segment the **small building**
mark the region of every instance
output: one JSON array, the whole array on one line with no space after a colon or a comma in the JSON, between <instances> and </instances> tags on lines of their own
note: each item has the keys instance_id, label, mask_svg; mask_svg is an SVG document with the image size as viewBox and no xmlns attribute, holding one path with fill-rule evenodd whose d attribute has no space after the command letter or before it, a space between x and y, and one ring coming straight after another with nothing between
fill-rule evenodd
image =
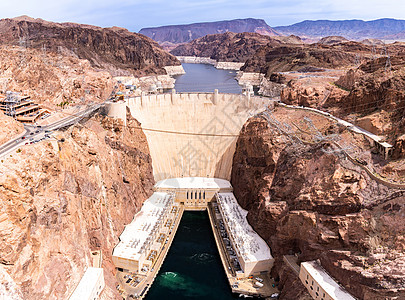
<instances>
[{"instance_id":1,"label":"small building","mask_svg":"<svg viewBox=\"0 0 405 300\"><path fill-rule=\"evenodd\" d=\"M87 269L78 285L69 299L72 300L94 300L98 299L105 286L104 276L103 269L99 268L89 267Z\"/></svg>"},{"instance_id":2,"label":"small building","mask_svg":"<svg viewBox=\"0 0 405 300\"><path fill-rule=\"evenodd\" d=\"M172 178L159 181L155 186L156 191L176 193L176 199L174 200L180 204L184 204L185 210L205 210L207 207L207 203L214 199L216 193L221 192L232 192L233 189L229 181L217 178L193 177L184 177L180 178Z\"/></svg>"},{"instance_id":3,"label":"small building","mask_svg":"<svg viewBox=\"0 0 405 300\"><path fill-rule=\"evenodd\" d=\"M374 147L376 148L377 152L387 160L391 157L393 150L393 145L390 144L386 142L380 141L374 141Z\"/></svg>"},{"instance_id":4,"label":"small building","mask_svg":"<svg viewBox=\"0 0 405 300\"><path fill-rule=\"evenodd\" d=\"M50 113L49 110L43 108L38 104L34 103L29 96L20 96L20 94L15 92L7 91L5 96L1 95L0 98L0 110L4 112L5 114L14 118L18 121L25 122L36 122L40 118Z\"/></svg>"},{"instance_id":5,"label":"small building","mask_svg":"<svg viewBox=\"0 0 405 300\"><path fill-rule=\"evenodd\" d=\"M309 261L307 262L302 262L300 269L299 277L301 281L307 289L310 294L314 299L325 300L355 300L355 298L353 297L342 287L325 271L317 261Z\"/></svg>"},{"instance_id":6,"label":"small building","mask_svg":"<svg viewBox=\"0 0 405 300\"><path fill-rule=\"evenodd\" d=\"M254 92L253 87L251 84L247 83L245 83L242 88L242 94L248 96L254 96Z\"/></svg>"},{"instance_id":7,"label":"small building","mask_svg":"<svg viewBox=\"0 0 405 300\"><path fill-rule=\"evenodd\" d=\"M157 94L158 92L157 86L155 84L151 84L153 85L150 85L149 90L149 94Z\"/></svg>"},{"instance_id":8,"label":"small building","mask_svg":"<svg viewBox=\"0 0 405 300\"><path fill-rule=\"evenodd\" d=\"M242 270L237 276L241 278L268 272L272 268L274 261L269 247L263 239L255 232L246 219L247 211L241 208L236 199L233 193L217 193L217 199L218 207L224 221L225 227L236 252L237 257Z\"/></svg>"}]
</instances>

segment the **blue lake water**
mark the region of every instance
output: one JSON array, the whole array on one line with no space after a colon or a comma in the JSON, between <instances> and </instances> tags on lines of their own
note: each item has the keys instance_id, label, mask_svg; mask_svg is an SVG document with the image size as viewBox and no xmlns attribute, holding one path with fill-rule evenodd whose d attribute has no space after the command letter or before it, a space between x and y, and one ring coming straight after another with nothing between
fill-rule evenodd
<instances>
[{"instance_id":1,"label":"blue lake water","mask_svg":"<svg viewBox=\"0 0 405 300\"><path fill-rule=\"evenodd\" d=\"M177 92L214 92L215 88L221 93L241 93L241 88L235 79L236 71L224 70L218 70L211 65L203 64L182 64L186 74L176 76L175 88Z\"/></svg>"}]
</instances>

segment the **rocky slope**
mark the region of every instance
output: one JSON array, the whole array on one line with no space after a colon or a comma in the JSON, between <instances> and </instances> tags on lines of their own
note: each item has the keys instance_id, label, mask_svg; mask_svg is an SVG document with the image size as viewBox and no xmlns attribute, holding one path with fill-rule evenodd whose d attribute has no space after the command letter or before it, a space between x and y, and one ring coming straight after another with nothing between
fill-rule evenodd
<instances>
[{"instance_id":1,"label":"rocky slope","mask_svg":"<svg viewBox=\"0 0 405 300\"><path fill-rule=\"evenodd\" d=\"M13 118L6 115L1 111L0 112L0 124L3 124L0 128L0 145L1 145L11 139L23 133L24 132L24 128L22 124L13 119Z\"/></svg>"},{"instance_id":2,"label":"rocky slope","mask_svg":"<svg viewBox=\"0 0 405 300\"><path fill-rule=\"evenodd\" d=\"M362 169L340 156L324 150L334 146L330 144L311 143L305 144L293 143L275 127L259 117L249 119L241 131L233 161L232 180L235 195L242 206L249 211L248 220L254 228L268 243L276 260L273 275L280 279L281 299L309 299L304 287L282 262L282 255L298 253L299 261L320 259L323 267L352 294L360 299L400 299L405 297L405 251L405 224L402 216L405 212L404 197L402 192L382 185L370 179ZM281 122L285 121L287 115L292 118L295 126L306 117L310 117L323 134L339 133L339 129L332 127L327 123L318 125L313 117L280 109L273 114Z\"/></svg>"},{"instance_id":3,"label":"rocky slope","mask_svg":"<svg viewBox=\"0 0 405 300\"><path fill-rule=\"evenodd\" d=\"M151 38L161 44L165 42L175 44L186 43L209 34L215 34L229 32L239 33L246 32L255 32L263 35L274 36L280 35L269 26L264 20L248 18L249 19L240 19L214 22L196 23L184 25L175 25L141 29L139 33L143 34Z\"/></svg>"},{"instance_id":4,"label":"rocky slope","mask_svg":"<svg viewBox=\"0 0 405 300\"><path fill-rule=\"evenodd\" d=\"M366 116L373 115L372 119L380 118L376 114L380 115L382 118L380 125L367 126L370 131L376 134L383 134L389 137L393 140L404 133L403 126L405 121L403 117L405 113L405 70L404 66L405 60L405 56L393 56L390 60L391 67L389 72L386 67L387 61L387 57L382 57L361 65L358 69L354 69L349 71L336 82L340 86L350 91L348 95L335 104L340 110L340 115L347 115L352 114L358 117L363 117L359 121L364 121Z\"/></svg>"},{"instance_id":5,"label":"rocky slope","mask_svg":"<svg viewBox=\"0 0 405 300\"><path fill-rule=\"evenodd\" d=\"M339 68L352 65L356 62L356 55L360 52L367 52L368 46L358 43L353 42L349 46L345 43L334 45L310 44L312 45L282 45L278 47L274 47L270 45L263 46L258 49L254 56L247 60L241 70L245 72L253 72L264 73L268 78L275 72L296 71L308 66L313 66L323 68Z\"/></svg>"},{"instance_id":6,"label":"rocky slope","mask_svg":"<svg viewBox=\"0 0 405 300\"><path fill-rule=\"evenodd\" d=\"M142 131L132 127L140 125L136 120L129 118L127 128L123 129L120 123L108 118L97 116L84 123L54 134L55 138L29 146L22 147L21 152L14 154L0 163L0 254L0 293L6 291L4 296L14 299L67 299L78 283L86 268L93 265L90 251L102 250L104 273L106 284L102 299L121 299L115 289L114 268L111 258L112 249L116 244L125 224L129 223L144 201L152 192L153 181L151 160L146 139Z\"/></svg>"},{"instance_id":7,"label":"rocky slope","mask_svg":"<svg viewBox=\"0 0 405 300\"><path fill-rule=\"evenodd\" d=\"M282 44L282 42L273 38L256 33L240 33L226 32L228 33L207 35L201 38L196 39L189 43L178 46L169 53L171 53L177 56L188 56L209 57L218 61L240 62L244 62L249 58L253 56L259 47L269 44L273 46Z\"/></svg>"},{"instance_id":8,"label":"rocky slope","mask_svg":"<svg viewBox=\"0 0 405 300\"><path fill-rule=\"evenodd\" d=\"M334 21L324 20L310 21L308 20L291 25L274 27L275 30L285 35L294 34L303 37L314 37L321 38L327 36L342 36L349 39L361 40L365 38L386 38L405 31L405 20L399 20L386 18L384 19L379 19L370 21L354 20L348 20Z\"/></svg>"},{"instance_id":9,"label":"rocky slope","mask_svg":"<svg viewBox=\"0 0 405 300\"><path fill-rule=\"evenodd\" d=\"M102 28L94 26L70 23L57 23L49 22L39 19L34 19L27 17L20 17L13 19L4 19L0 20L0 40L1 44L13 45L22 45L27 47L68 54L90 61L92 66L110 71L113 75L119 75L132 73L141 74L165 74L164 66L180 65L179 61L174 57L163 50L152 40L140 34L130 32L126 29L114 27L112 28Z\"/></svg>"},{"instance_id":10,"label":"rocky slope","mask_svg":"<svg viewBox=\"0 0 405 300\"><path fill-rule=\"evenodd\" d=\"M43 104L47 107L54 109L58 105L64 105L85 104L91 102L96 102L105 101L111 93L116 82L108 72L97 70L86 60L50 52L43 53L35 49L25 49L15 46L3 46L0 46L0 89L3 93L8 90L20 92L23 94L30 95L35 101Z\"/></svg>"}]
</instances>

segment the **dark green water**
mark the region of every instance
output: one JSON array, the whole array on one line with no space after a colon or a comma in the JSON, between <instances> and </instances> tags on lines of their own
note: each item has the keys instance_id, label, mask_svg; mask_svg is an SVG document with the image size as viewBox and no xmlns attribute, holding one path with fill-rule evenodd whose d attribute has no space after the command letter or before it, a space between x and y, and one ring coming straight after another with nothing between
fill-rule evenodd
<instances>
[{"instance_id":1,"label":"dark green water","mask_svg":"<svg viewBox=\"0 0 405 300\"><path fill-rule=\"evenodd\" d=\"M182 65L187 74L176 76L175 88L177 92L214 92L215 88L221 93L241 93L241 88L235 79L236 71L224 70L218 70L211 65L203 64L189 64L183 63Z\"/></svg>"},{"instance_id":2,"label":"dark green water","mask_svg":"<svg viewBox=\"0 0 405 300\"><path fill-rule=\"evenodd\" d=\"M220 300L235 299L232 295L228 282L226 278L209 221L208 212L184 212L182 219L172 245L159 273L145 299L150 300L174 299L178 300L187 299L205 299Z\"/></svg>"}]
</instances>

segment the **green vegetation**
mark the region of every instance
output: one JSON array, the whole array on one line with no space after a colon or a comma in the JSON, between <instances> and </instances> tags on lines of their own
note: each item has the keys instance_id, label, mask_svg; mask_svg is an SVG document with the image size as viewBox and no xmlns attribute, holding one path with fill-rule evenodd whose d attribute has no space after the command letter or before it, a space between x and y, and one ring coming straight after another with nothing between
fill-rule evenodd
<instances>
[{"instance_id":1,"label":"green vegetation","mask_svg":"<svg viewBox=\"0 0 405 300\"><path fill-rule=\"evenodd\" d=\"M56 105L59 106L62 108L63 108L71 103L69 102L71 101L66 101L68 100L64 101L63 101Z\"/></svg>"},{"instance_id":2,"label":"green vegetation","mask_svg":"<svg viewBox=\"0 0 405 300\"><path fill-rule=\"evenodd\" d=\"M348 89L342 86L341 86L335 82L331 82L330 84L335 86L345 91L350 92L351 92L351 89Z\"/></svg>"},{"instance_id":3,"label":"green vegetation","mask_svg":"<svg viewBox=\"0 0 405 300\"><path fill-rule=\"evenodd\" d=\"M16 152L18 153L22 152L21 151L20 147L19 150L18 148Z\"/></svg>"}]
</instances>

